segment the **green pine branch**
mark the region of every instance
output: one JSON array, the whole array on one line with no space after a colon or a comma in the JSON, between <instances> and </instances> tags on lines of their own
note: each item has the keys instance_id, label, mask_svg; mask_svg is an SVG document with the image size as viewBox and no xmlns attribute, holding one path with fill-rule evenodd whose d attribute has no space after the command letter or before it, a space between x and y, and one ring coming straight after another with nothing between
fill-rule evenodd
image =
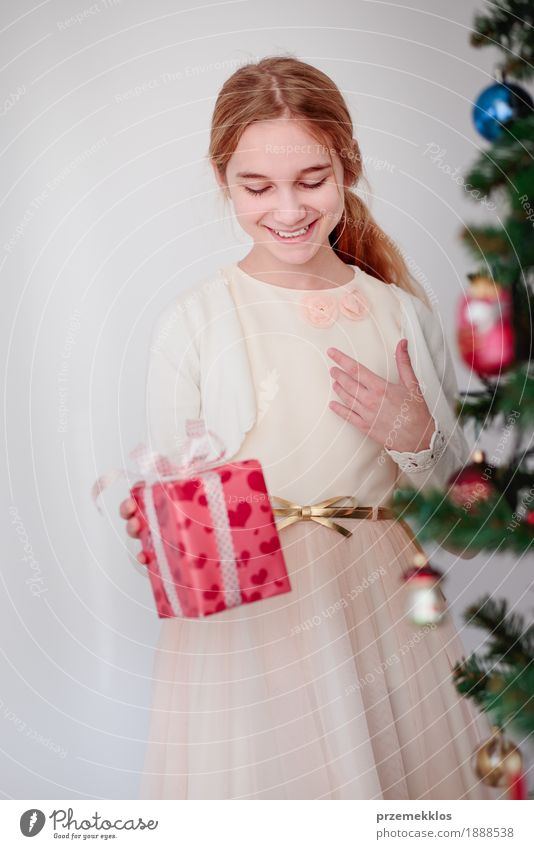
<instances>
[{"instance_id":1,"label":"green pine branch","mask_svg":"<svg viewBox=\"0 0 534 849\"><path fill-rule=\"evenodd\" d=\"M456 664L452 671L453 682L459 694L474 701L488 716L491 724L502 728L509 726L522 737L528 737L534 733L534 662L530 661L529 665L514 667L504 670L474 654L467 659Z\"/></svg>"},{"instance_id":2,"label":"green pine branch","mask_svg":"<svg viewBox=\"0 0 534 849\"><path fill-rule=\"evenodd\" d=\"M517 119L506 126L503 131L488 149L484 149L466 176L463 186L469 197L477 202L481 202L477 191L483 196L491 195L501 186L507 189L513 199L515 195L519 196L531 189L534 179L534 116L530 115L521 119Z\"/></svg>"},{"instance_id":3,"label":"green pine branch","mask_svg":"<svg viewBox=\"0 0 534 849\"><path fill-rule=\"evenodd\" d=\"M475 653L459 662L453 667L453 681L460 694L475 701L489 716L493 724L503 727L509 725L526 737L534 732L534 624L526 628L524 617L518 613L509 613L506 600L498 601L487 595L464 612L464 620L467 625L474 624L488 632L486 648L483 654Z\"/></svg>"},{"instance_id":4,"label":"green pine branch","mask_svg":"<svg viewBox=\"0 0 534 849\"><path fill-rule=\"evenodd\" d=\"M391 505L397 516L404 519L412 518L416 527L414 532L420 543L436 541L445 548L451 547L473 553L478 553L485 550L492 551L523 553L529 550L534 542L534 527L517 515L501 492L495 492L489 499L475 501L468 507L461 506L450 500L445 493L437 489L422 492L415 489L406 487L394 491Z\"/></svg>"},{"instance_id":5,"label":"green pine branch","mask_svg":"<svg viewBox=\"0 0 534 849\"><path fill-rule=\"evenodd\" d=\"M485 259L488 252L499 256L508 252L509 248L508 241L502 227L488 225L484 226L473 224L468 224L460 231L460 235L466 246L471 249L476 259Z\"/></svg>"},{"instance_id":6,"label":"green pine branch","mask_svg":"<svg viewBox=\"0 0 534 849\"><path fill-rule=\"evenodd\" d=\"M468 607L464 614L464 621L487 631L490 635L487 652L484 656L488 659L513 666L517 665L526 666L534 659L534 625L525 626L524 618L521 614L508 611L508 602L504 600L496 600L487 593L482 599Z\"/></svg>"},{"instance_id":7,"label":"green pine branch","mask_svg":"<svg viewBox=\"0 0 534 849\"><path fill-rule=\"evenodd\" d=\"M462 423L473 418L485 425L492 423L500 416L505 418L519 411L519 416L515 418L515 426L525 432L534 425L534 368L527 361L500 376L498 382L489 382L486 388L475 393L463 393L456 403L456 413Z\"/></svg>"},{"instance_id":8,"label":"green pine branch","mask_svg":"<svg viewBox=\"0 0 534 849\"><path fill-rule=\"evenodd\" d=\"M474 22L474 31L471 36L471 45L477 48L490 46L500 48L504 55L503 66L506 73L518 80L531 78L534 71L534 8L531 0L492 0L484 14L476 14Z\"/></svg>"},{"instance_id":9,"label":"green pine branch","mask_svg":"<svg viewBox=\"0 0 534 849\"><path fill-rule=\"evenodd\" d=\"M462 184L469 197L492 208L489 199L504 205L503 225L466 225L459 235L479 267L479 273L510 289L512 294L516 365L496 378L480 377L484 389L463 393L456 403L459 420L474 419L484 428L514 414L516 448L508 465L488 466L494 493L485 500L475 498L469 505L457 505L447 494L436 489L423 493L411 488L395 490L392 507L400 518L414 518L419 541L436 541L447 549L475 553L482 551L528 553L534 543L534 528L524 517L531 504L519 505L520 490L534 491L534 473L529 471L527 463L534 449L521 450L521 442L534 423L534 373L528 365L533 359L532 322L534 299L530 290L529 272L534 271L534 114L509 123L490 148L482 152ZM510 725L523 736L534 734L534 626L525 627L523 616L509 613L505 601L496 601L488 595L465 611L464 619L488 632L486 653L463 658L453 669L453 680L459 694L474 700L496 726ZM475 19L471 42L474 47L497 46L503 53L501 65L506 81L526 80L534 77L534 5L531 0L492 0Z\"/></svg>"},{"instance_id":10,"label":"green pine branch","mask_svg":"<svg viewBox=\"0 0 534 849\"><path fill-rule=\"evenodd\" d=\"M475 262L479 263L485 274L507 287L511 286L516 280L521 279L524 269L534 266L534 225L525 219L521 220L515 215L504 221L504 227L480 226L473 222L469 222L459 230L458 234ZM534 220L534 205L532 205L532 214Z\"/></svg>"}]
</instances>

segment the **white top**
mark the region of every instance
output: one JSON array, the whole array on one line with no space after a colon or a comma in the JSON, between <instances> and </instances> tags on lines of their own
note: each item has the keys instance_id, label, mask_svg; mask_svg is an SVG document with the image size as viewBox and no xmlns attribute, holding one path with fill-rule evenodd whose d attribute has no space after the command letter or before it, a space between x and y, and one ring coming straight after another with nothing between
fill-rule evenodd
<instances>
[{"instance_id":1,"label":"white top","mask_svg":"<svg viewBox=\"0 0 534 849\"><path fill-rule=\"evenodd\" d=\"M335 289L316 293L285 289L249 276L234 263L203 279L174 298L159 315L153 329L146 379L147 445L174 460L185 439L187 419L203 417L209 432L215 432L226 447L226 459L244 455L240 447L259 419L258 398L264 380L278 380L281 401L273 406L281 418L277 428L288 425L288 409L295 410L294 397L306 406L290 444L304 443L295 457L301 470L316 457L318 441L307 437L311 426L314 434L319 421L321 440L331 440L346 459L346 450L337 441L341 430L347 435L357 455L359 491L368 471L376 478L370 441L328 408L328 400L334 398L329 370L334 363L324 352L332 345L348 352L386 379L399 380L394 353L397 339L407 337L411 363L437 428L430 449L412 454L394 452L395 438L382 456L393 458L400 472L396 485L413 485L418 489L443 488L452 472L468 460L469 448L453 410L458 386L440 316L415 296L392 284L386 284L358 269L353 285L368 301L370 314L355 321L355 303L349 303L347 316L340 307L346 293ZM336 299L339 315L329 327L323 326L321 307L328 307ZM315 325L301 320L298 301L305 297L313 299L309 315L315 316ZM252 320L252 344L244 340L243 323ZM364 495L380 500L387 495L382 486ZM313 375L313 400L306 388ZM236 297L247 307L238 311ZM252 372L251 353L254 359L255 376ZM287 484L279 478L272 483Z\"/></svg>"},{"instance_id":2,"label":"white top","mask_svg":"<svg viewBox=\"0 0 534 849\"><path fill-rule=\"evenodd\" d=\"M454 368L439 313L393 283L385 284L354 266L354 286L369 300L370 316L354 322L342 313L329 328L300 322L297 303L307 293L274 286L247 275L235 263L219 269L176 296L162 310L153 326L146 375L146 446L174 461L185 436L187 419L202 416L209 430L217 432L227 450L226 458L257 456L265 465L269 491L300 503L311 503L329 496L351 494L366 506L386 505L393 483L392 458L397 466L397 486L412 486L420 491L445 487L451 474L468 461L470 450L453 408L458 389ZM379 448L328 408L328 401L335 398L328 369L335 363L324 353L330 345L346 351L385 378L398 381L394 349L400 337L407 337L411 363L437 427L429 450L412 454ZM342 299L343 295L334 289L322 294ZM128 536L128 545L138 551L138 543ZM261 301L261 309L249 309L251 303ZM313 393L305 391L313 375ZM269 426L269 440L261 437Z\"/></svg>"},{"instance_id":3,"label":"white top","mask_svg":"<svg viewBox=\"0 0 534 849\"><path fill-rule=\"evenodd\" d=\"M337 495L353 495L362 506L387 506L395 484L398 466L380 445L328 407L331 400L341 400L335 391L329 369L337 364L325 353L330 346L338 348L387 380L398 381L395 348L401 337L398 302L387 286L378 287L354 265L354 279L344 285L312 292L282 287L262 281L248 274L236 264L231 267L230 288L236 303L250 362L257 399L258 419L232 460L256 458L262 463L268 489L272 493L300 503L313 503ZM346 297L356 292L358 301ZM364 307L358 318L357 305Z\"/></svg>"}]
</instances>

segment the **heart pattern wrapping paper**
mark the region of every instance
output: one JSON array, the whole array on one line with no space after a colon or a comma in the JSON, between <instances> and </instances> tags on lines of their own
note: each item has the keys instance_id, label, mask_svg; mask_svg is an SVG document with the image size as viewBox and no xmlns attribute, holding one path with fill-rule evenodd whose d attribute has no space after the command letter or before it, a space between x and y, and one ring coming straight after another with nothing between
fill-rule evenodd
<instances>
[{"instance_id":1,"label":"heart pattern wrapping paper","mask_svg":"<svg viewBox=\"0 0 534 849\"><path fill-rule=\"evenodd\" d=\"M261 465L258 460L251 459L219 466L187 478L161 479L155 483L140 482L131 487L131 494L138 504L141 523L140 537L159 617L202 617L215 614L235 606L253 602L292 591Z\"/></svg>"}]
</instances>

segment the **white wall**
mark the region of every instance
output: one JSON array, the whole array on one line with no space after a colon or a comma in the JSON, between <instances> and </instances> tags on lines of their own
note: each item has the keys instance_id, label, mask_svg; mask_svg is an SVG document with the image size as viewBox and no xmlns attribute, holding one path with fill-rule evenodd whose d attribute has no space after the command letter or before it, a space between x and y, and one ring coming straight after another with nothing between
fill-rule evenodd
<instances>
[{"instance_id":1,"label":"white wall","mask_svg":"<svg viewBox=\"0 0 534 849\"><path fill-rule=\"evenodd\" d=\"M218 266L244 256L247 241L224 215L206 159L211 112L221 83L244 61L288 50L328 72L343 90L351 108L374 193L372 210L436 297L446 327L454 328L454 307L472 264L456 236L463 222L483 216L427 151L431 143L445 150L441 161L464 174L484 144L471 123L471 101L489 82L498 54L469 47L469 27L478 2L446 4L437 0L412 0L411 4L334 0L324 4L256 0L199 4L173 0L105 2L7 0L0 9L2 57L0 266L3 283L0 344L5 365L3 480L4 547L0 727L1 767L0 794L5 798L136 798L147 724L153 651L159 627L148 582L129 562L116 506L126 489L119 483L102 498L107 517L99 517L88 494L95 477L111 467L128 465L128 452L143 436L144 376L149 330L156 315L173 294ZM447 589L459 626L461 610L488 589L509 598L518 610L528 610L532 600L530 567L512 557L484 556L465 562L439 551L437 563L448 572ZM462 631L467 651L477 646L479 632ZM467 388L468 372L457 369L462 388Z\"/></svg>"}]
</instances>

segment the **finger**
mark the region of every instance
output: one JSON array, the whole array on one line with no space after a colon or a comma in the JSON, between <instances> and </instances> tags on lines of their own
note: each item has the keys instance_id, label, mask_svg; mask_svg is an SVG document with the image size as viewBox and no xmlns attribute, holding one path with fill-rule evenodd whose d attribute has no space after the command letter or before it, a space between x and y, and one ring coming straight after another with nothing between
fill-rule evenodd
<instances>
[{"instance_id":1,"label":"finger","mask_svg":"<svg viewBox=\"0 0 534 849\"><path fill-rule=\"evenodd\" d=\"M396 353L397 367L400 380L405 386L413 390L419 389L419 382L412 366L407 340L401 339L397 345L395 355ZM406 341L406 347L402 344Z\"/></svg>"},{"instance_id":2,"label":"finger","mask_svg":"<svg viewBox=\"0 0 534 849\"><path fill-rule=\"evenodd\" d=\"M341 384L335 381L332 387L346 407L355 411L363 418L368 411L363 403L357 398L348 393Z\"/></svg>"},{"instance_id":3,"label":"finger","mask_svg":"<svg viewBox=\"0 0 534 849\"><path fill-rule=\"evenodd\" d=\"M369 389L377 389L382 387L386 382L378 375L353 358L335 348L328 348L327 353L334 361L352 377L360 382Z\"/></svg>"},{"instance_id":4,"label":"finger","mask_svg":"<svg viewBox=\"0 0 534 849\"><path fill-rule=\"evenodd\" d=\"M137 503L133 498L129 498L122 501L120 505L120 513L121 517L125 519L129 519L137 510Z\"/></svg>"},{"instance_id":5,"label":"finger","mask_svg":"<svg viewBox=\"0 0 534 849\"><path fill-rule=\"evenodd\" d=\"M360 382L349 375L344 370L337 367L330 368L330 375L345 389L345 391L363 403L368 405L371 394L370 390Z\"/></svg>"},{"instance_id":6,"label":"finger","mask_svg":"<svg viewBox=\"0 0 534 849\"><path fill-rule=\"evenodd\" d=\"M135 537L139 536L140 527L141 529L141 524L138 518L134 517L128 521L126 526L127 532L130 536Z\"/></svg>"},{"instance_id":7,"label":"finger","mask_svg":"<svg viewBox=\"0 0 534 849\"><path fill-rule=\"evenodd\" d=\"M364 433L367 433L369 429L368 423L355 411L336 401L331 401L329 406L336 414L354 424L358 429Z\"/></svg>"}]
</instances>

